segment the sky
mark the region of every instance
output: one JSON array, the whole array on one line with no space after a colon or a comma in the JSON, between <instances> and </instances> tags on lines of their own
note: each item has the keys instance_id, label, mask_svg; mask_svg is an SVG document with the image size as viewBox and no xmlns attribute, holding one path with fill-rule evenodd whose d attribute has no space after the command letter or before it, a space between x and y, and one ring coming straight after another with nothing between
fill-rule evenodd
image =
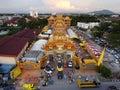
<instances>
[{"instance_id":1,"label":"sky","mask_svg":"<svg viewBox=\"0 0 120 90\"><path fill-rule=\"evenodd\" d=\"M94 11L101 10L105 9L110 10L117 13L120 13L120 0L0 0L0 13L23 13L27 12L27 13L31 11L29 10L33 10L36 11L40 13L50 13L67 12L77 12L77 13L81 12L85 13L83 12L89 12Z\"/></svg>"}]
</instances>

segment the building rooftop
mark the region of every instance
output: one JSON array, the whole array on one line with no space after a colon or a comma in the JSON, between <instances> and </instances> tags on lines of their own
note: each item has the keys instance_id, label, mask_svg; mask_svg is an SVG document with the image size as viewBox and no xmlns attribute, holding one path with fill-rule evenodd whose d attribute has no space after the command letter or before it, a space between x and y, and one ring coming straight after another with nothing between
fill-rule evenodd
<instances>
[{"instance_id":1,"label":"building rooftop","mask_svg":"<svg viewBox=\"0 0 120 90\"><path fill-rule=\"evenodd\" d=\"M38 29L31 29L27 28L29 29L25 29L13 35L13 37L25 38L29 38L27 39L31 40L36 37L37 37L37 36L40 32L40 30Z\"/></svg>"},{"instance_id":2,"label":"building rooftop","mask_svg":"<svg viewBox=\"0 0 120 90\"><path fill-rule=\"evenodd\" d=\"M25 38L9 37L4 37L6 38L1 38L0 41L0 55L3 56L11 56L16 57L21 51L27 43L29 40Z\"/></svg>"},{"instance_id":3,"label":"building rooftop","mask_svg":"<svg viewBox=\"0 0 120 90\"><path fill-rule=\"evenodd\" d=\"M39 19L32 17L28 17L25 19L28 19L30 21L37 21Z\"/></svg>"},{"instance_id":4,"label":"building rooftop","mask_svg":"<svg viewBox=\"0 0 120 90\"><path fill-rule=\"evenodd\" d=\"M9 73L11 70L15 65L13 64L4 64L0 65L0 74L2 74Z\"/></svg>"},{"instance_id":5,"label":"building rooftop","mask_svg":"<svg viewBox=\"0 0 120 90\"><path fill-rule=\"evenodd\" d=\"M12 18L12 19L8 21L8 24L14 23L12 24L17 24L17 23L20 18L19 17L16 17Z\"/></svg>"}]
</instances>

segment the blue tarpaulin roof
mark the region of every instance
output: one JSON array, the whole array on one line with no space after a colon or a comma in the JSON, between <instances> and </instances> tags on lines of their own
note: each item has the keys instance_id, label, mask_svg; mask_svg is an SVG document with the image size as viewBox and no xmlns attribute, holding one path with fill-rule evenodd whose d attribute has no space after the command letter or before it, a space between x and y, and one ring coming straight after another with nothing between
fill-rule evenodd
<instances>
[{"instance_id":1,"label":"blue tarpaulin roof","mask_svg":"<svg viewBox=\"0 0 120 90\"><path fill-rule=\"evenodd\" d=\"M4 74L5 73L9 73L11 70L15 65L16 64L3 64L1 65L0 66L0 73Z\"/></svg>"}]
</instances>

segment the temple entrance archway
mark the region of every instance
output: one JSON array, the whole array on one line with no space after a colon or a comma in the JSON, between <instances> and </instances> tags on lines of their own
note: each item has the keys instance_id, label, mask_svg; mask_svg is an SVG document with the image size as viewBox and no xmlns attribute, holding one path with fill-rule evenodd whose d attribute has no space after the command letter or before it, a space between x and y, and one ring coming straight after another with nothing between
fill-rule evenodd
<instances>
[{"instance_id":1,"label":"temple entrance archway","mask_svg":"<svg viewBox=\"0 0 120 90\"><path fill-rule=\"evenodd\" d=\"M24 63L19 63L20 68L25 69L40 69L40 64L39 63L29 62L22 62Z\"/></svg>"}]
</instances>

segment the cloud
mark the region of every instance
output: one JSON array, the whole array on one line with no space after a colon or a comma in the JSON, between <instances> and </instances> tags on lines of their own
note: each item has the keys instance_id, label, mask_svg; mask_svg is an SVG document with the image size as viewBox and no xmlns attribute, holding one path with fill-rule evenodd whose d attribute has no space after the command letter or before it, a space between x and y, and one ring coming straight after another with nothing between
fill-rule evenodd
<instances>
[{"instance_id":1,"label":"cloud","mask_svg":"<svg viewBox=\"0 0 120 90\"><path fill-rule=\"evenodd\" d=\"M28 12L31 10L34 10L40 12L86 12L94 10L107 9L115 11L120 11L119 9L120 1L120 0L10 0L10 2L7 1L9 0L0 0L0 12L5 10L8 11L17 11L18 13L19 9L21 12L22 10ZM114 4L114 8L113 6Z\"/></svg>"},{"instance_id":2,"label":"cloud","mask_svg":"<svg viewBox=\"0 0 120 90\"><path fill-rule=\"evenodd\" d=\"M48 6L48 10L55 11L88 11L89 9L89 7L91 4L92 3L96 0L58 0L60 1L56 0L43 0L45 6L46 4Z\"/></svg>"},{"instance_id":3,"label":"cloud","mask_svg":"<svg viewBox=\"0 0 120 90\"><path fill-rule=\"evenodd\" d=\"M78 8L76 7L73 5L72 5L70 0L58 0L60 1L54 0L48 0L50 1L47 0L42 1L45 3L43 4L46 4L49 8L50 9L53 11L61 10L63 11L66 10L64 11L74 10Z\"/></svg>"},{"instance_id":4,"label":"cloud","mask_svg":"<svg viewBox=\"0 0 120 90\"><path fill-rule=\"evenodd\" d=\"M59 3L56 3L56 6L55 4L56 8L64 9L63 10L65 9L66 10L76 9L75 6L71 5L71 2L69 1L60 1Z\"/></svg>"}]
</instances>

